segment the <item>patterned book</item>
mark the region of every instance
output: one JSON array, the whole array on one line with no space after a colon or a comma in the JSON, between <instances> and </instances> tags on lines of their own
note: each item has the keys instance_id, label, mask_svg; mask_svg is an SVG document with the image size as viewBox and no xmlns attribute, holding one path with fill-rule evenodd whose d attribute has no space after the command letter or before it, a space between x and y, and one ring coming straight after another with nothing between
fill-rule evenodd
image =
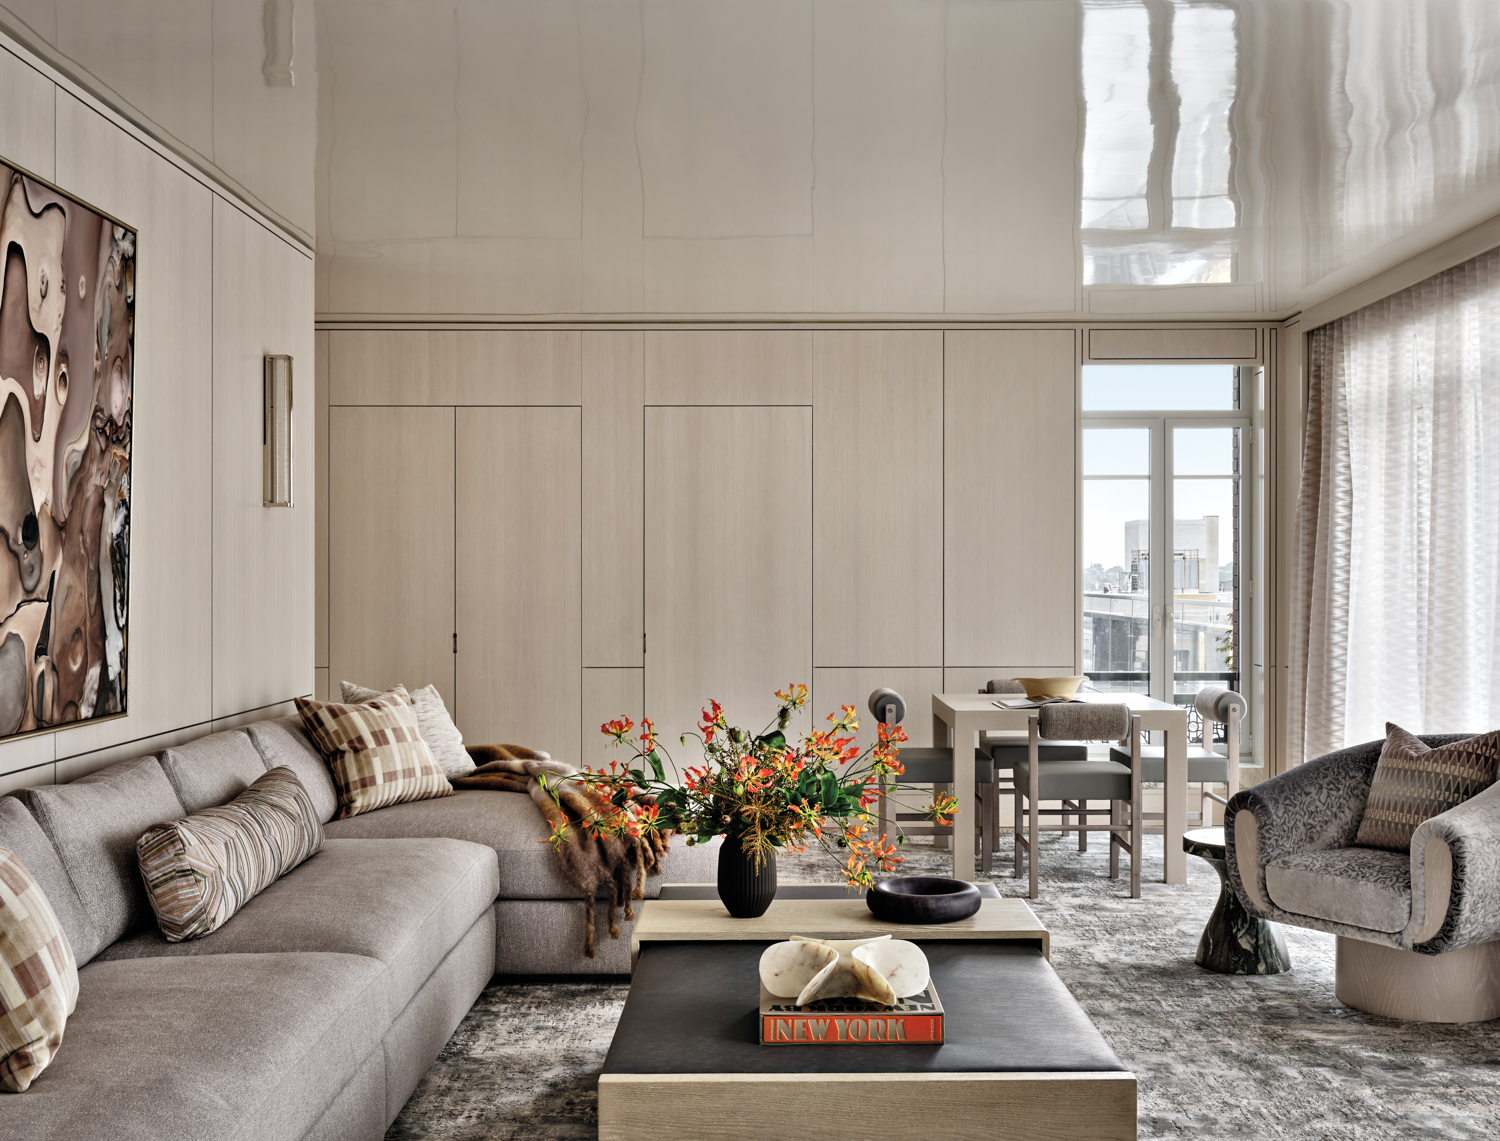
<instances>
[{"instance_id":1,"label":"patterned book","mask_svg":"<svg viewBox=\"0 0 1500 1141\"><path fill-rule=\"evenodd\" d=\"M891 1008L848 998L820 1000L799 1008L789 1000L773 996L762 985L759 1024L759 1043L771 1045L822 1044L937 1044L943 1041L943 1008L931 983L921 994L898 1000Z\"/></svg>"}]
</instances>

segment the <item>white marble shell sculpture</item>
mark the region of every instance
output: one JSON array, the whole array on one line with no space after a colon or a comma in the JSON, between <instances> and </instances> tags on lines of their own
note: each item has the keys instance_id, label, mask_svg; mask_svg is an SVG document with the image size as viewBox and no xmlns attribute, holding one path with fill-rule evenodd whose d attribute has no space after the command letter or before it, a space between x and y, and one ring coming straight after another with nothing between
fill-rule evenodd
<instances>
[{"instance_id":1,"label":"white marble shell sculpture","mask_svg":"<svg viewBox=\"0 0 1500 1141\"><path fill-rule=\"evenodd\" d=\"M773 944L762 955L759 965L761 982L773 996L794 999L798 1007L821 998L849 997L890 1006L898 999L921 993L929 983L929 967L924 954L916 944L885 935L870 939L846 940L817 940L796 936L790 941Z\"/></svg>"}]
</instances>

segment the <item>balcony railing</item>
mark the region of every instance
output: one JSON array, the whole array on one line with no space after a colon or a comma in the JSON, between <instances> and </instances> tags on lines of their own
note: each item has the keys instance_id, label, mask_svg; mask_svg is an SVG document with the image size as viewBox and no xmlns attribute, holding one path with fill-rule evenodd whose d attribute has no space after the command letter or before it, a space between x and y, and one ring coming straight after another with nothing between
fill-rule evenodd
<instances>
[{"instance_id":1,"label":"balcony railing","mask_svg":"<svg viewBox=\"0 0 1500 1141\"><path fill-rule=\"evenodd\" d=\"M1085 676L1092 682L1129 683L1132 687L1125 692L1147 692L1150 676L1148 671L1086 671ZM1174 682L1221 682L1227 689L1238 690L1240 675L1237 671L1173 671ZM1203 724L1195 705L1195 692L1174 692L1172 699L1174 704L1186 706L1188 711L1188 737L1190 742L1203 743ZM1227 726L1215 722L1213 742L1227 743Z\"/></svg>"}]
</instances>

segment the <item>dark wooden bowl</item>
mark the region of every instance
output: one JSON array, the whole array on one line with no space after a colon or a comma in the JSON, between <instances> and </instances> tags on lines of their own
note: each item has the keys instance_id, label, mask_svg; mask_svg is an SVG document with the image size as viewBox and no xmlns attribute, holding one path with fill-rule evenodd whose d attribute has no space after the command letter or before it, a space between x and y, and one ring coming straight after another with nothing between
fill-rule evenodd
<instances>
[{"instance_id":1,"label":"dark wooden bowl","mask_svg":"<svg viewBox=\"0 0 1500 1141\"><path fill-rule=\"evenodd\" d=\"M878 882L866 892L867 906L876 918L886 922L920 924L941 924L966 918L979 911L981 900L979 890L974 884L959 880L939 877L914 876L896 878Z\"/></svg>"}]
</instances>

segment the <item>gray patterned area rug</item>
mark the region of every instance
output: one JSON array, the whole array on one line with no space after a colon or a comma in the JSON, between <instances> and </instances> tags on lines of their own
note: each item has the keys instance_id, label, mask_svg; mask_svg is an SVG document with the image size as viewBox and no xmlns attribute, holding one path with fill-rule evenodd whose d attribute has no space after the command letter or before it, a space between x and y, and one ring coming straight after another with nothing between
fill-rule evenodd
<instances>
[{"instance_id":1,"label":"gray patterned area rug","mask_svg":"<svg viewBox=\"0 0 1500 1141\"><path fill-rule=\"evenodd\" d=\"M1042 843L1042 897L1032 905L1052 933L1052 963L1124 1062L1138 1075L1140 1137L1329 1140L1500 1138L1500 1021L1459 1027L1401 1023L1343 1008L1334 998L1333 937L1292 928L1283 929L1295 968L1266 979L1206 973L1192 962L1199 935L1217 897L1218 877L1204 862L1190 858L1187 885L1143 882L1143 899L1130 901L1124 881L1110 882L1101 840L1086 855L1056 836ZM594 1138L596 1078L628 989L624 979L489 987L454 1035L387 1135L388 1141L495 1141ZM830 882L835 878L828 858L810 853L778 859L780 882ZM946 873L946 857L930 848L911 846L902 874ZM1004 895L1024 895L1006 861L997 864L995 881ZM1160 879L1161 839L1149 837L1145 875Z\"/></svg>"}]
</instances>

